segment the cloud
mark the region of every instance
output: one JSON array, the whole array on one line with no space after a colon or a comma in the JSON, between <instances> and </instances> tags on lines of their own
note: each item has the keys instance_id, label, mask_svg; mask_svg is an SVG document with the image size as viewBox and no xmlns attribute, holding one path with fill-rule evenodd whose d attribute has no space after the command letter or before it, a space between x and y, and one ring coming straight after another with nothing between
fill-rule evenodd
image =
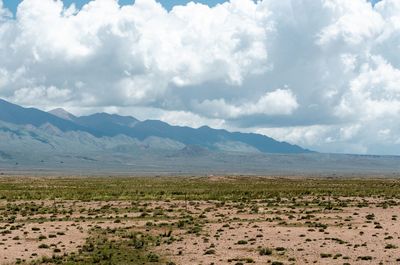
<instances>
[{"instance_id":1,"label":"cloud","mask_svg":"<svg viewBox=\"0 0 400 265\"><path fill-rule=\"evenodd\" d=\"M259 133L266 134L281 140L289 142L295 142L304 146L311 146L315 149L322 150L326 152L339 153L352 153L363 154L372 153L376 150L368 150L363 140L358 137L361 127L360 125L356 124L357 125L342 126L342 127L326 125L320 125L302 126L279 128L273 128L255 129ZM385 153L381 151L380 153ZM387 152L386 154L391 152Z\"/></svg>"},{"instance_id":2,"label":"cloud","mask_svg":"<svg viewBox=\"0 0 400 265\"><path fill-rule=\"evenodd\" d=\"M48 87L38 86L40 87L28 88L22 88L16 91L14 95L15 100L23 104L28 104L28 105L32 102L39 102L42 104L48 104L51 102L52 104L57 103L61 104L71 96L71 91L67 89L60 89L56 87L52 86Z\"/></svg>"},{"instance_id":3,"label":"cloud","mask_svg":"<svg viewBox=\"0 0 400 265\"><path fill-rule=\"evenodd\" d=\"M195 104L195 109L207 116L217 118L236 118L244 116L248 116L257 114L270 115L290 115L294 110L298 108L298 104L296 99L291 90L285 89L278 89L272 92L268 92L263 95L255 102L247 102L240 105L234 105L226 103L224 99L208 100Z\"/></svg>"},{"instance_id":4,"label":"cloud","mask_svg":"<svg viewBox=\"0 0 400 265\"><path fill-rule=\"evenodd\" d=\"M372 121L379 119L385 119L399 117L400 113L400 69L395 68L382 58L380 56L371 58L371 63L362 65L359 75L352 80L349 85L349 90L343 95L339 104L336 110L337 115L341 117L351 117L355 120L366 121Z\"/></svg>"},{"instance_id":5,"label":"cloud","mask_svg":"<svg viewBox=\"0 0 400 265\"><path fill-rule=\"evenodd\" d=\"M352 1L338 0L336 1L323 1L323 6L330 14L334 19L330 24L324 27L318 35L318 42L320 45L335 44L338 42L342 42L350 46L363 44L370 39L380 34L384 25L384 21L381 15L372 8L371 5L366 3L366 1Z\"/></svg>"},{"instance_id":6,"label":"cloud","mask_svg":"<svg viewBox=\"0 0 400 265\"><path fill-rule=\"evenodd\" d=\"M34 86L45 85L74 90L76 99L83 99L89 93L100 104L159 104L170 86L183 87L216 80L235 86L240 85L246 76L264 72L267 56L265 44L268 25L253 19L255 15L259 16L261 20L269 15L257 11L257 6L249 0L241 0L211 8L204 5L191 3L184 7L177 7L168 13L162 6L154 1L138 0L135 4L122 7L114 0L101 0L91 1L78 12L74 7L64 7L62 1L42 0L26 0L19 4L16 21L8 20L2 24L3 53L6 67L11 71L15 71L22 66L28 70L15 87L15 91L28 85ZM85 84L86 90L74 87L77 82ZM114 94L112 99L105 99L105 94ZM7 60L5 54L11 53L14 57Z\"/></svg>"},{"instance_id":7,"label":"cloud","mask_svg":"<svg viewBox=\"0 0 400 265\"><path fill-rule=\"evenodd\" d=\"M11 15L10 11L5 8L4 7L3 0L0 0L0 21L2 21L10 17L11 17Z\"/></svg>"},{"instance_id":8,"label":"cloud","mask_svg":"<svg viewBox=\"0 0 400 265\"><path fill-rule=\"evenodd\" d=\"M225 120L221 119L213 119L205 118L199 115L190 112L182 111L173 111L167 112L169 111L165 112L164 112L159 116L157 118L162 120L172 125L187 126L194 128L198 128L205 125L206 124L211 127L219 129L220 128L226 128Z\"/></svg>"},{"instance_id":9,"label":"cloud","mask_svg":"<svg viewBox=\"0 0 400 265\"><path fill-rule=\"evenodd\" d=\"M400 127L397 122L400 117L400 4L398 0L383 0L374 5L364 0L261 0L232 0L214 7L193 3L167 10L154 0L136 0L134 4L121 6L114 0L93 0L78 10L75 6L65 6L62 1L44 0L22 0L14 19L0 1L0 96L18 103L48 109L53 107L66 106L78 113L105 110L147 118L160 118L171 123L198 126L206 124L222 128L263 132L274 137L321 151L400 154Z\"/></svg>"}]
</instances>

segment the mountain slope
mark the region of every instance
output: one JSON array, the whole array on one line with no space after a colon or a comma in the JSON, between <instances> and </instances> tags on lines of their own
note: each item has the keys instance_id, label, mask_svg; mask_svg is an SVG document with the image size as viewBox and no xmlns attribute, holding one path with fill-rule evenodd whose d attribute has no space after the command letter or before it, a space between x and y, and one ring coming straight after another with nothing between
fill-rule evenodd
<instances>
[{"instance_id":1,"label":"mountain slope","mask_svg":"<svg viewBox=\"0 0 400 265\"><path fill-rule=\"evenodd\" d=\"M232 133L225 130L216 130L206 126L196 129L188 127L173 126L157 120L139 121L134 118L101 113L83 117L76 117L62 110L58 110L55 115L36 109L25 108L0 100L0 172L30 172L41 175L48 173L89 174L141 174L157 175L162 174L269 174L279 175L302 174L329 174L333 176L344 174L363 174L397 176L400 169L400 157L380 156L335 155L314 153L296 146L261 135L249 133Z\"/></svg>"},{"instance_id":2,"label":"mountain slope","mask_svg":"<svg viewBox=\"0 0 400 265\"><path fill-rule=\"evenodd\" d=\"M19 125L27 125L29 124L38 127L44 124L49 123L55 126L59 129L63 131L86 131L94 133L90 128L86 128L71 121L63 119L46 112L33 108L24 108L20 106L10 103L4 100L0 99L0 120L6 122Z\"/></svg>"},{"instance_id":3,"label":"mountain slope","mask_svg":"<svg viewBox=\"0 0 400 265\"><path fill-rule=\"evenodd\" d=\"M173 146L179 146L182 144L188 146L196 146L213 151L257 152L290 154L297 153L309 153L310 151L289 143L277 141L267 136L251 133L230 132L225 130L215 129L205 126L196 129L188 127L173 126L161 121L155 120L140 121L132 117L103 113L98 113L88 116L76 117L62 109L58 109L54 110L49 113L33 108L24 108L0 99L0 120L11 124L22 125L32 125L45 131L45 135L52 135L59 134L58 129L62 132L86 132L98 138L109 137L113 137L124 135L143 142L152 137L165 140L159 141L161 146L168 146L167 142L173 140Z\"/></svg>"},{"instance_id":4,"label":"mountain slope","mask_svg":"<svg viewBox=\"0 0 400 265\"><path fill-rule=\"evenodd\" d=\"M74 121L78 124L82 126L94 129L98 132L98 136L115 136L120 134L132 136L131 134L131 130L139 121L133 117L125 116L121 116L113 114L101 113L97 113L89 116L84 116L75 118Z\"/></svg>"},{"instance_id":5,"label":"mountain slope","mask_svg":"<svg viewBox=\"0 0 400 265\"><path fill-rule=\"evenodd\" d=\"M167 138L181 142L187 145L195 145L204 146L213 149L217 148L216 143L227 142L240 142L256 148L260 151L266 153L308 153L309 151L298 146L289 144L285 142L279 142L269 137L257 134L243 133L236 132L232 133L225 130L218 130L205 126L195 129L188 127L172 126L164 122L152 120L148 120L137 124L129 133L129 135L134 136L139 139L144 139L149 135Z\"/></svg>"},{"instance_id":6,"label":"mountain slope","mask_svg":"<svg viewBox=\"0 0 400 265\"><path fill-rule=\"evenodd\" d=\"M74 115L68 112L62 108L57 108L50 111L48 112L51 114L60 118L71 121L73 121L77 118Z\"/></svg>"}]
</instances>

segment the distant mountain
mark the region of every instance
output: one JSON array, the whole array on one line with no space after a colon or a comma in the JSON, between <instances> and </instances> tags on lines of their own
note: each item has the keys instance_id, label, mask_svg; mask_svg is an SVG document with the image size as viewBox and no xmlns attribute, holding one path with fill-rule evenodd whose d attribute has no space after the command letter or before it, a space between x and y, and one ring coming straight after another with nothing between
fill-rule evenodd
<instances>
[{"instance_id":1,"label":"distant mountain","mask_svg":"<svg viewBox=\"0 0 400 265\"><path fill-rule=\"evenodd\" d=\"M130 131L128 135L135 137L139 139L144 139L150 135L159 137L172 139L183 143L187 145L193 145L202 146L211 149L218 149L218 144L222 144L232 142L242 143L248 146L251 146L260 151L266 153L308 153L310 151L289 143L277 141L269 137L257 134L245 133L232 133L225 130L218 130L205 126L195 129L189 127L173 126L161 121L153 120L148 120L139 123Z\"/></svg>"},{"instance_id":2,"label":"distant mountain","mask_svg":"<svg viewBox=\"0 0 400 265\"><path fill-rule=\"evenodd\" d=\"M164 140L157 140L158 144L152 143L151 148L158 146L169 149L173 146L186 146L181 153L196 154L205 154L199 150L240 152L255 153L259 152L264 153L280 153L284 154L297 153L309 153L310 151L297 146L284 142L280 142L266 136L257 134L249 133L230 132L225 130L219 130L204 126L197 129L188 127L172 126L164 122L156 120L151 120L141 121L129 116L122 116L114 114L98 113L88 116L77 117L61 108L46 112L33 108L25 108L0 99L0 121L16 125L31 125L45 133L42 137L46 143L46 135L59 136L63 133L72 132L76 132L87 133L95 138L124 136L142 142L140 145L142 149L146 146L145 141L150 138Z\"/></svg>"},{"instance_id":3,"label":"distant mountain","mask_svg":"<svg viewBox=\"0 0 400 265\"><path fill-rule=\"evenodd\" d=\"M0 99L0 120L6 122L19 125L32 125L38 127L42 125L47 123L51 124L56 127L62 131L83 131L94 132L89 128L85 128L80 125L68 120L60 118L56 116L38 109L32 108L24 108L20 106L10 103L4 100Z\"/></svg>"},{"instance_id":4,"label":"distant mountain","mask_svg":"<svg viewBox=\"0 0 400 265\"><path fill-rule=\"evenodd\" d=\"M99 113L88 116L77 117L62 109L46 112L33 108L25 108L0 99L0 173L9 171L24 174L31 172L35 174L55 174L59 173L74 174L148 174L152 175L167 174L274 174L282 175L289 174L328 174L332 176L369 174L375 176L397 176L400 171L400 157L390 156L372 156L325 154L316 153L285 142L280 142L264 135L217 130L204 126L197 129L188 127L172 126L164 122L156 120L140 121L132 117Z\"/></svg>"},{"instance_id":5,"label":"distant mountain","mask_svg":"<svg viewBox=\"0 0 400 265\"><path fill-rule=\"evenodd\" d=\"M208 150L200 146L194 145L187 145L182 149L173 154L176 156L178 156L193 157L206 155L208 154Z\"/></svg>"},{"instance_id":6,"label":"distant mountain","mask_svg":"<svg viewBox=\"0 0 400 265\"><path fill-rule=\"evenodd\" d=\"M121 134L130 136L135 137L132 133L132 129L140 122L138 120L132 117L126 116L121 116L113 114L101 113L97 113L92 115L79 117L74 120L79 125L94 129L98 132L97 136L115 136Z\"/></svg>"},{"instance_id":7,"label":"distant mountain","mask_svg":"<svg viewBox=\"0 0 400 265\"><path fill-rule=\"evenodd\" d=\"M0 150L0 159L2 159L7 160L12 159L12 156Z\"/></svg>"},{"instance_id":8,"label":"distant mountain","mask_svg":"<svg viewBox=\"0 0 400 265\"><path fill-rule=\"evenodd\" d=\"M65 109L61 108L57 108L50 111L48 112L51 114L60 118L71 121L73 121L77 118L74 115L66 111Z\"/></svg>"}]
</instances>

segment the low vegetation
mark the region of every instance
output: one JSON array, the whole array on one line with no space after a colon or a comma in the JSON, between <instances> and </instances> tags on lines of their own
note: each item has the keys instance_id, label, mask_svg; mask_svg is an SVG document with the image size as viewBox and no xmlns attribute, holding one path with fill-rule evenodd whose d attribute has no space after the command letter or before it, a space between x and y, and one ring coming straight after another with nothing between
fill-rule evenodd
<instances>
[{"instance_id":1,"label":"low vegetation","mask_svg":"<svg viewBox=\"0 0 400 265\"><path fill-rule=\"evenodd\" d=\"M400 181L396 179L289 178L245 177L112 177L84 178L62 177L12 177L2 176L0 180L0 248L0 264L62 264L66 265L85 264L189 264L196 261L208 264L356 264L362 262L372 262L380 264L391 264L399 261L398 251L400 236L397 231L400 206Z\"/></svg>"}]
</instances>

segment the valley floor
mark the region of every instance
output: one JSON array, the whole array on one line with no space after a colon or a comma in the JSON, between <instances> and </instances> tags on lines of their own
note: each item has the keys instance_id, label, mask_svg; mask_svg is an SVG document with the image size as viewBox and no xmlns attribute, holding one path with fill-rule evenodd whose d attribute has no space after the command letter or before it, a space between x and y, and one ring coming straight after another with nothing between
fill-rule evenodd
<instances>
[{"instance_id":1,"label":"valley floor","mask_svg":"<svg viewBox=\"0 0 400 265\"><path fill-rule=\"evenodd\" d=\"M400 201L400 179L356 178L246 177L115 177L56 177L2 176L0 180L0 264L205 264L276 264L400 264L400 231L399 227Z\"/></svg>"}]
</instances>

